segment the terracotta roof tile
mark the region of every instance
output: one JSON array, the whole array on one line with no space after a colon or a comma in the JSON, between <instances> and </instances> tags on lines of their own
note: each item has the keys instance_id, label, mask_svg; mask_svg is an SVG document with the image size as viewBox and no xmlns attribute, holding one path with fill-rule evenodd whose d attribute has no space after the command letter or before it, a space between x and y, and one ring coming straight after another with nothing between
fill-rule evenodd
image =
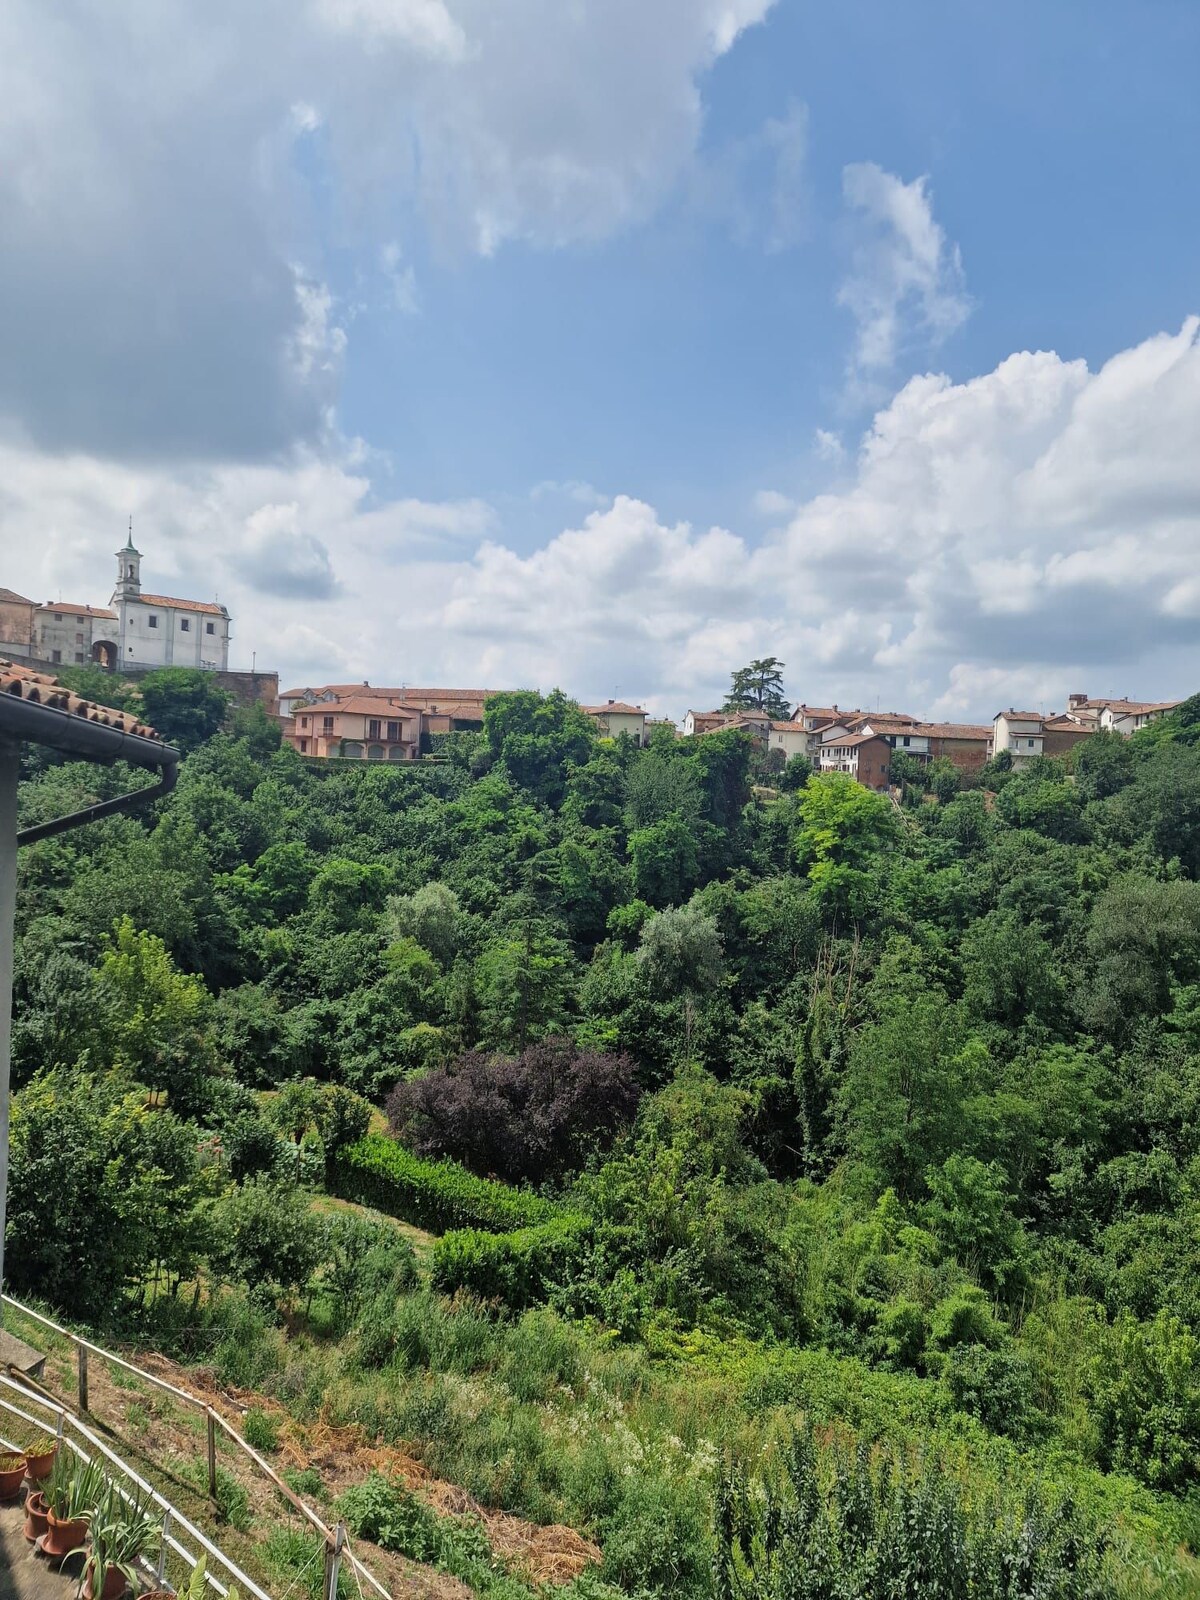
<instances>
[{"instance_id":1,"label":"terracotta roof tile","mask_svg":"<svg viewBox=\"0 0 1200 1600\"><path fill-rule=\"evenodd\" d=\"M219 616L227 616L226 608L220 604L196 601L154 594L142 593L135 598L139 603L164 608L197 612Z\"/></svg>"},{"instance_id":2,"label":"terracotta roof tile","mask_svg":"<svg viewBox=\"0 0 1200 1600\"><path fill-rule=\"evenodd\" d=\"M623 715L646 716L644 708L623 702L611 701L602 704L594 705L581 705L580 709L585 713L591 715L619 714Z\"/></svg>"},{"instance_id":3,"label":"terracotta roof tile","mask_svg":"<svg viewBox=\"0 0 1200 1600\"><path fill-rule=\"evenodd\" d=\"M116 619L117 613L110 609L93 607L87 604L77 604L59 601L42 603L38 609L44 612L81 615L89 615L109 619Z\"/></svg>"},{"instance_id":4,"label":"terracotta roof tile","mask_svg":"<svg viewBox=\"0 0 1200 1600\"><path fill-rule=\"evenodd\" d=\"M919 735L947 739L956 739L984 741L990 739L993 731L991 725L963 725L948 723L916 723L913 731Z\"/></svg>"},{"instance_id":5,"label":"terracotta roof tile","mask_svg":"<svg viewBox=\"0 0 1200 1600\"><path fill-rule=\"evenodd\" d=\"M35 672L6 659L0 659L0 692L83 717L90 721L112 727L122 732L155 739L159 737L153 728L141 722L130 713L80 698L52 676Z\"/></svg>"}]
</instances>

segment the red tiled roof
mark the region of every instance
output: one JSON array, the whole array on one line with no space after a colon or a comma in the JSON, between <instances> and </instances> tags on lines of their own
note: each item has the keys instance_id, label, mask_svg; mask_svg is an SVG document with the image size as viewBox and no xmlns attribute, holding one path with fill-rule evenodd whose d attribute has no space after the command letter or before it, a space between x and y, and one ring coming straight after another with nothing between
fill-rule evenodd
<instances>
[{"instance_id":1,"label":"red tiled roof","mask_svg":"<svg viewBox=\"0 0 1200 1600\"><path fill-rule=\"evenodd\" d=\"M1154 703L1133 701L1124 699L1109 699L1105 700L1087 702L1088 707L1100 710L1107 708L1120 714L1129 715L1143 714L1156 711L1171 711L1183 702L1179 700Z\"/></svg>"},{"instance_id":2,"label":"red tiled roof","mask_svg":"<svg viewBox=\"0 0 1200 1600\"><path fill-rule=\"evenodd\" d=\"M416 716L421 716L421 708L397 701L360 693L339 700L318 702L311 707L303 707L300 714L327 715L342 713L354 715L381 715L385 717L387 713L395 712Z\"/></svg>"},{"instance_id":3,"label":"red tiled roof","mask_svg":"<svg viewBox=\"0 0 1200 1600\"><path fill-rule=\"evenodd\" d=\"M0 603L26 605L31 606L36 603L7 588L0 587Z\"/></svg>"},{"instance_id":4,"label":"red tiled roof","mask_svg":"<svg viewBox=\"0 0 1200 1600\"><path fill-rule=\"evenodd\" d=\"M77 615L81 614L116 620L117 613L111 609L101 608L95 608L86 604L75 604L59 601L42 603L37 609L54 613L69 613Z\"/></svg>"},{"instance_id":5,"label":"red tiled roof","mask_svg":"<svg viewBox=\"0 0 1200 1600\"><path fill-rule=\"evenodd\" d=\"M596 705L581 705L580 710L589 715L603 715L611 713L644 717L646 713L642 707L622 702L610 701L605 703Z\"/></svg>"},{"instance_id":6,"label":"red tiled roof","mask_svg":"<svg viewBox=\"0 0 1200 1600\"><path fill-rule=\"evenodd\" d=\"M795 708L792 721L801 720L804 716L843 720L863 714L859 708L848 708L809 706L802 704Z\"/></svg>"},{"instance_id":7,"label":"red tiled roof","mask_svg":"<svg viewBox=\"0 0 1200 1600\"><path fill-rule=\"evenodd\" d=\"M1043 712L1021 711L1008 708L1001 711L997 715L1020 721L1028 721L1041 722L1045 720Z\"/></svg>"},{"instance_id":8,"label":"red tiled roof","mask_svg":"<svg viewBox=\"0 0 1200 1600\"><path fill-rule=\"evenodd\" d=\"M216 603L201 602L153 594L142 593L134 598L141 603L168 609L183 610L221 616L227 616L225 607Z\"/></svg>"},{"instance_id":9,"label":"red tiled roof","mask_svg":"<svg viewBox=\"0 0 1200 1600\"><path fill-rule=\"evenodd\" d=\"M341 697L351 694L385 698L409 697L413 699L422 699L482 701L500 692L494 689L426 688L407 686L373 686L362 681L355 683L309 685L281 692L281 698L298 698L310 693L316 695L331 692Z\"/></svg>"},{"instance_id":10,"label":"red tiled roof","mask_svg":"<svg viewBox=\"0 0 1200 1600\"><path fill-rule=\"evenodd\" d=\"M835 736L822 744L822 749L831 749L854 748L881 738L877 734L849 734L844 736Z\"/></svg>"},{"instance_id":11,"label":"red tiled roof","mask_svg":"<svg viewBox=\"0 0 1200 1600\"><path fill-rule=\"evenodd\" d=\"M52 676L38 673L5 659L0 659L0 693L9 694L29 702L67 711L91 721L112 727L118 731L156 740L159 736L153 728L141 722L130 713L89 701L76 695Z\"/></svg>"},{"instance_id":12,"label":"red tiled roof","mask_svg":"<svg viewBox=\"0 0 1200 1600\"><path fill-rule=\"evenodd\" d=\"M916 723L913 731L920 735L945 739L955 739L985 741L992 736L992 726L976 725L960 725L948 723Z\"/></svg>"},{"instance_id":13,"label":"red tiled roof","mask_svg":"<svg viewBox=\"0 0 1200 1600\"><path fill-rule=\"evenodd\" d=\"M918 719L906 714L891 712L878 712L876 713L859 713L839 718L846 726L852 727L856 724L868 723L876 727L910 727L915 725Z\"/></svg>"}]
</instances>

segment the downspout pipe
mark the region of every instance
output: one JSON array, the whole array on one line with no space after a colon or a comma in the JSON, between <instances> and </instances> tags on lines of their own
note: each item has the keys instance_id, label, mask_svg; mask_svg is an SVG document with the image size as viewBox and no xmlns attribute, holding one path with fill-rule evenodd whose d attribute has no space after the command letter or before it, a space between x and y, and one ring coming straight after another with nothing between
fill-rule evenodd
<instances>
[{"instance_id":1,"label":"downspout pipe","mask_svg":"<svg viewBox=\"0 0 1200 1600\"><path fill-rule=\"evenodd\" d=\"M112 813L130 811L172 790L175 781L180 752L156 739L125 731L96 717L94 707L84 713L42 704L14 694L0 693L0 1288L3 1280L8 1170L13 958L18 846L60 833ZM40 744L77 758L106 765L121 760L158 774L159 782L21 832L17 832L17 801L20 749L23 742Z\"/></svg>"}]
</instances>

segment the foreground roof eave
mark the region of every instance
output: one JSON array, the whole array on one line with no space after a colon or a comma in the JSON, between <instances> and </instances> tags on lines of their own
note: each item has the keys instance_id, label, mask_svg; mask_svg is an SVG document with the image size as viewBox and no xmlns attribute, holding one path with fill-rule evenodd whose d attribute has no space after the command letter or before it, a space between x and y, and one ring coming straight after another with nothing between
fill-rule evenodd
<instances>
[{"instance_id":1,"label":"foreground roof eave","mask_svg":"<svg viewBox=\"0 0 1200 1600\"><path fill-rule=\"evenodd\" d=\"M27 698L20 691L9 688L6 682L0 696L0 735L24 742L36 743L79 758L107 764L120 759L154 772L179 761L179 752L122 712L71 697L75 704L72 709Z\"/></svg>"}]
</instances>

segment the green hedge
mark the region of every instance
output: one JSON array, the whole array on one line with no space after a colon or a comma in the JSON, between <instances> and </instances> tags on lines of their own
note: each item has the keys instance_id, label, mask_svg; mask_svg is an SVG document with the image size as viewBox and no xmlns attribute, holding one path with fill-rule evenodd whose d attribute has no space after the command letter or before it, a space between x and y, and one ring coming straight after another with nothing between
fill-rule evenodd
<instances>
[{"instance_id":1,"label":"green hedge","mask_svg":"<svg viewBox=\"0 0 1200 1600\"><path fill-rule=\"evenodd\" d=\"M431 1282L434 1288L449 1295L462 1288L484 1299L498 1299L517 1310L544 1300L552 1286L562 1282L588 1249L590 1230L586 1219L565 1214L541 1225L500 1234L471 1229L448 1232L434 1247L431 1264Z\"/></svg>"},{"instance_id":2,"label":"green hedge","mask_svg":"<svg viewBox=\"0 0 1200 1600\"><path fill-rule=\"evenodd\" d=\"M557 1206L535 1195L475 1176L451 1161L423 1161L388 1136L370 1135L337 1153L327 1179L331 1191L342 1198L358 1202L438 1233L457 1228L474 1228L493 1234L534 1227L563 1215Z\"/></svg>"}]
</instances>

